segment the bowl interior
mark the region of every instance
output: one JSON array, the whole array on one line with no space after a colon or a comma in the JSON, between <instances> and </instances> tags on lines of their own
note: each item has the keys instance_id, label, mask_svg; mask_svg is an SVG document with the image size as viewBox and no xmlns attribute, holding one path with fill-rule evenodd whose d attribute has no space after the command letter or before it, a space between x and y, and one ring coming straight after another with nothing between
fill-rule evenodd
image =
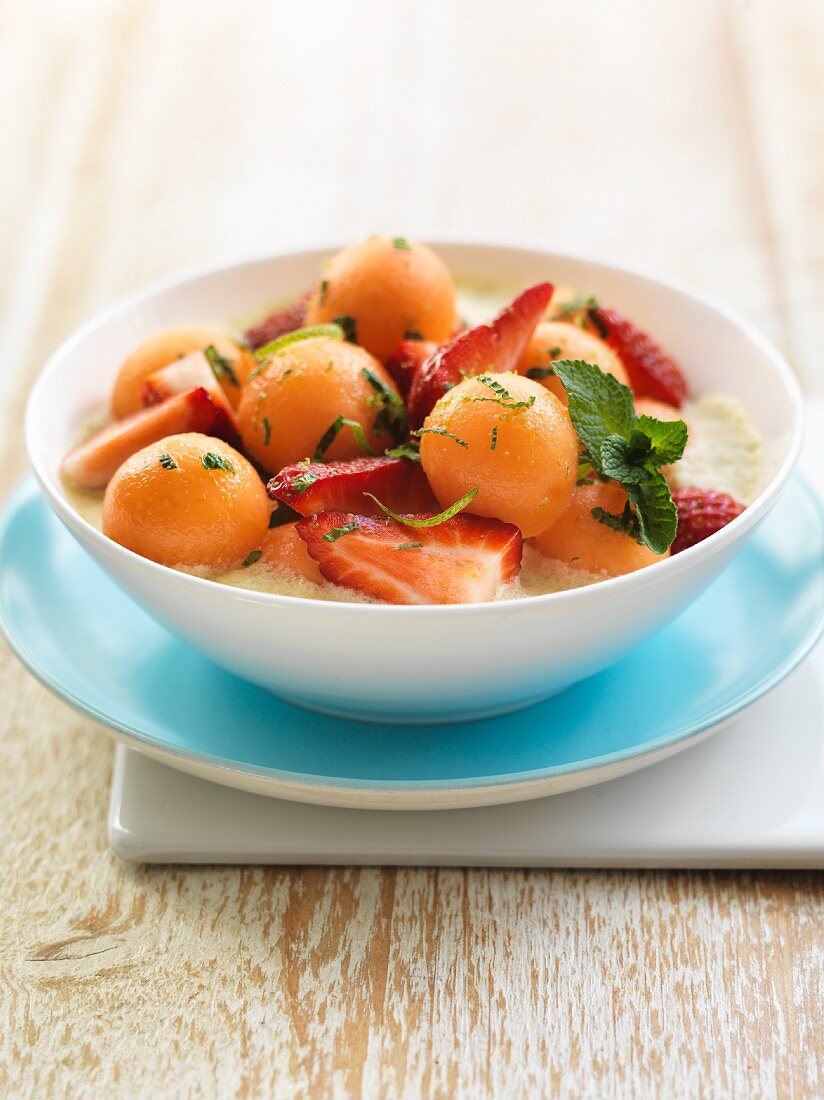
<instances>
[{"instance_id":1,"label":"bowl interior","mask_svg":"<svg viewBox=\"0 0 824 1100\"><path fill-rule=\"evenodd\" d=\"M754 328L730 312L679 285L642 272L583 257L507 246L434 242L455 275L519 286L546 279L590 292L625 313L655 336L685 368L693 393L723 391L740 398L765 438L766 464L763 489L787 470L797 447L799 431L799 400L797 384L782 357ZM118 304L93 319L58 350L36 383L27 411L27 443L36 474L54 495L66 500L59 476L60 463L85 419L106 401L120 363L141 339L156 330L176 324L204 322L223 323L260 314L277 301L302 291L316 279L320 264L333 250L326 248L255 260L162 284Z\"/></svg>"}]
</instances>

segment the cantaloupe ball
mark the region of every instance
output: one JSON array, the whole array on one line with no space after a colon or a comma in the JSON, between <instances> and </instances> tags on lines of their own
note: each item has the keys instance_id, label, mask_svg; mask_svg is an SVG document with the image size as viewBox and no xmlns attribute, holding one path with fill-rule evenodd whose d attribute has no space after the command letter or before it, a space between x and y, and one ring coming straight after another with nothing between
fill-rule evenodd
<instances>
[{"instance_id":1,"label":"cantaloupe ball","mask_svg":"<svg viewBox=\"0 0 824 1100\"><path fill-rule=\"evenodd\" d=\"M239 403L242 388L255 361L248 351L240 347L222 330L207 326L182 326L163 330L144 339L124 361L117 376L112 393L111 404L113 417L120 419L142 408L141 390L148 377L179 358L204 350L211 345L226 362L228 369L218 367L217 374L226 394L233 407Z\"/></svg>"},{"instance_id":2,"label":"cantaloupe ball","mask_svg":"<svg viewBox=\"0 0 824 1100\"><path fill-rule=\"evenodd\" d=\"M336 254L324 268L321 279L307 307L306 324L330 322L342 317L353 318L354 339L376 357L384 361L403 339L418 338L440 344L449 338L455 326L455 290L453 277L441 258L427 246L400 238L370 237L366 241L348 246Z\"/></svg>"},{"instance_id":3,"label":"cantaloupe ball","mask_svg":"<svg viewBox=\"0 0 824 1100\"><path fill-rule=\"evenodd\" d=\"M577 476L579 440L562 402L536 382L510 373L488 376L493 383L504 388L505 396L475 377L462 381L441 398L425 421L421 442L421 461L433 491L443 507L453 504L471 489L479 489L467 511L516 524L527 537L545 529L563 512L571 499Z\"/></svg>"},{"instance_id":4,"label":"cantaloupe ball","mask_svg":"<svg viewBox=\"0 0 824 1100\"><path fill-rule=\"evenodd\" d=\"M218 439L197 433L187 433L168 437L135 453L119 468L105 490L102 532L115 541L142 556L168 566L207 567L216 571L237 567L253 550L258 549L267 531L271 507L263 483L252 465L232 447Z\"/></svg>"},{"instance_id":5,"label":"cantaloupe ball","mask_svg":"<svg viewBox=\"0 0 824 1100\"><path fill-rule=\"evenodd\" d=\"M582 360L598 367L605 372L614 375L622 384L629 385L629 379L624 367L616 353L605 343L591 333L569 323L544 321L538 325L518 365L518 372L538 381L553 393L566 405L568 400L565 389L558 378L544 372L550 369L553 361L565 359Z\"/></svg>"},{"instance_id":6,"label":"cantaloupe ball","mask_svg":"<svg viewBox=\"0 0 824 1100\"><path fill-rule=\"evenodd\" d=\"M318 584L322 583L324 579L317 564L310 555L306 544L297 533L296 523L286 523L268 531L261 542L262 560L273 569L297 575Z\"/></svg>"},{"instance_id":7,"label":"cantaloupe ball","mask_svg":"<svg viewBox=\"0 0 824 1100\"><path fill-rule=\"evenodd\" d=\"M599 508L616 515L621 515L627 502L626 494L618 482L597 482L578 485L567 509L553 525L535 537L534 545L547 557L579 570L611 577L635 571L668 556L668 552L663 555L658 555L628 535L610 528L592 515L592 509Z\"/></svg>"},{"instance_id":8,"label":"cantaloupe ball","mask_svg":"<svg viewBox=\"0 0 824 1100\"><path fill-rule=\"evenodd\" d=\"M373 427L381 409L380 396L363 372L368 371L392 393L397 394L394 383L381 364L363 349L344 341L323 337L315 337L294 343L273 356L259 373L246 386L238 411L238 417L245 450L266 470L273 473L287 465L313 456L318 443L339 414L362 425L367 444L378 454L396 442L388 431ZM322 457L328 461L362 457L365 453L351 427L343 426Z\"/></svg>"}]
</instances>

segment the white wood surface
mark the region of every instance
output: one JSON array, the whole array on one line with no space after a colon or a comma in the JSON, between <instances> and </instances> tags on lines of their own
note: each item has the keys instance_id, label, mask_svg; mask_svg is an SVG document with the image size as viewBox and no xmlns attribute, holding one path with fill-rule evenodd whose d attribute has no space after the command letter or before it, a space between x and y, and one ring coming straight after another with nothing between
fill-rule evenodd
<instances>
[{"instance_id":1,"label":"white wood surface","mask_svg":"<svg viewBox=\"0 0 824 1100\"><path fill-rule=\"evenodd\" d=\"M616 254L682 276L739 307L785 347L809 386L824 380L824 6L817 0L636 0L505 4L491 0L426 0L413 6L380 2L32 2L0 1L0 491L5 495L26 467L19 430L28 386L48 352L90 313L130 290L182 267L285 246L387 230L414 235L514 236ZM806 874L745 874L128 868L108 851L104 827L112 747L103 733L47 695L4 649L0 655L0 966L0 1092L15 1096L617 1096L810 1097L822 1094L822 881Z\"/></svg>"}]
</instances>

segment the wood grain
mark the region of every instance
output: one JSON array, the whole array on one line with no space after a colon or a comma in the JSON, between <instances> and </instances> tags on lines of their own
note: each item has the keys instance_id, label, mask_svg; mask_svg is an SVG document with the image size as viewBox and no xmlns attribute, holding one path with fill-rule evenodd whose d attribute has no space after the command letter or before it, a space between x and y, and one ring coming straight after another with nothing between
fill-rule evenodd
<instances>
[{"instance_id":1,"label":"wood grain","mask_svg":"<svg viewBox=\"0 0 824 1100\"><path fill-rule=\"evenodd\" d=\"M92 311L149 280L186 266L299 243L389 229L415 234L514 236L616 254L670 271L728 299L786 346L809 386L824 384L824 86L824 8L813 0L657 4L653 1L503 4L424 0L412 12L374 1L346 5L227 2L16 4L0 2L0 88L3 167L0 177L0 490L5 496L25 468L20 426L29 383L50 350ZM109 852L104 829L112 748L104 733L48 695L3 647L0 653L0 727L5 765L0 774L0 1092L12 1096L621 1096L810 1097L822 1095L823 880L815 875L279 869L134 869Z\"/></svg>"}]
</instances>

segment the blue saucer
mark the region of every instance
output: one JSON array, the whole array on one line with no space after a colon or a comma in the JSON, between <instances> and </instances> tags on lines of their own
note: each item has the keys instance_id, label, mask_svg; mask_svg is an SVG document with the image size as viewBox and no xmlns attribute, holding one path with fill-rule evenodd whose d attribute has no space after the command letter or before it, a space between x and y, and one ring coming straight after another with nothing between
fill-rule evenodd
<instances>
[{"instance_id":1,"label":"blue saucer","mask_svg":"<svg viewBox=\"0 0 824 1100\"><path fill-rule=\"evenodd\" d=\"M824 512L818 499L802 480L795 480L745 549L712 587L668 628L611 669L541 704L505 717L441 727L383 727L340 720L297 709L216 667L174 638L131 602L93 562L54 516L31 480L23 484L8 503L0 527L0 626L19 657L46 686L74 706L111 728L120 739L177 767L231 785L279 796L340 805L457 806L518 799L581 786L651 763L718 727L778 683L811 649L824 626Z\"/></svg>"}]
</instances>

